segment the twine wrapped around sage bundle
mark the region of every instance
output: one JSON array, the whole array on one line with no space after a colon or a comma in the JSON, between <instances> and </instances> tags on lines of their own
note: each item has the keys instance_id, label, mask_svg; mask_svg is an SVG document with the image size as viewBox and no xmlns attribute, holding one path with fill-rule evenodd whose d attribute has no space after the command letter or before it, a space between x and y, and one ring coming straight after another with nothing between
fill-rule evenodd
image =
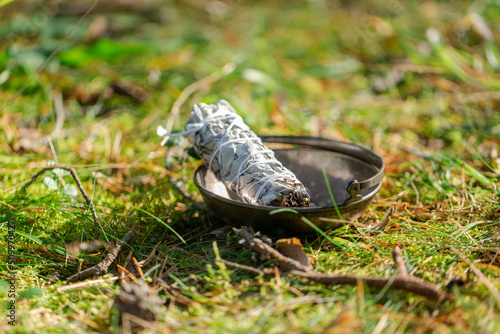
<instances>
[{"instance_id":1,"label":"twine wrapped around sage bundle","mask_svg":"<svg viewBox=\"0 0 500 334\"><path fill-rule=\"evenodd\" d=\"M161 136L173 136L186 135L205 164L225 185L228 189L236 193L243 202L264 206L293 207L307 207L310 203L310 195L305 187L290 170L283 166L275 157L273 151L266 147L258 136L247 126L229 103L222 99L216 104L199 103L193 107L191 116L185 126L185 132L173 134L162 127L158 126L157 133Z\"/></svg>"}]
</instances>

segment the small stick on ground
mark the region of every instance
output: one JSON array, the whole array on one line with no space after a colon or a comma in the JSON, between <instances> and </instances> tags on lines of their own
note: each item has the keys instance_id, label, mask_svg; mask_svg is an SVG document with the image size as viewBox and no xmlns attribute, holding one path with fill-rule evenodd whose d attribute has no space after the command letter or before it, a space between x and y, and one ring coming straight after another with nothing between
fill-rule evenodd
<instances>
[{"instance_id":1,"label":"small stick on ground","mask_svg":"<svg viewBox=\"0 0 500 334\"><path fill-rule=\"evenodd\" d=\"M128 244L135 236L134 231L128 231L116 245L101 262L94 266L78 273L70 277L66 280L68 283L83 280L91 276L99 276L103 275L107 273L110 265L114 262L118 255L121 251L124 245Z\"/></svg>"},{"instance_id":2,"label":"small stick on ground","mask_svg":"<svg viewBox=\"0 0 500 334\"><path fill-rule=\"evenodd\" d=\"M394 210L394 208L395 207L391 206L388 211L385 218L378 224L369 229L372 234L375 234L384 230L389 222L392 214Z\"/></svg>"},{"instance_id":3,"label":"small stick on ground","mask_svg":"<svg viewBox=\"0 0 500 334\"><path fill-rule=\"evenodd\" d=\"M119 271L121 276L121 280L123 281L125 277L124 275L126 274L129 278L131 280L135 282L136 284L138 281L138 279L128 270L122 266L117 264L117 268Z\"/></svg>"},{"instance_id":4,"label":"small stick on ground","mask_svg":"<svg viewBox=\"0 0 500 334\"><path fill-rule=\"evenodd\" d=\"M241 238L241 242L250 249L260 254L267 260L276 260L281 269L288 272L293 275L299 276L315 282L330 285L357 285L359 280L362 280L368 287L396 289L411 292L435 300L440 301L453 299L453 295L444 292L435 284L426 282L416 277L409 275L405 266L401 251L397 246L394 250L393 255L395 266L398 271L397 276L387 277L359 277L348 275L338 275L318 273L302 265L296 261L283 255L260 239L255 237L252 232L244 228L239 229L233 229L237 236Z\"/></svg>"},{"instance_id":5,"label":"small stick on ground","mask_svg":"<svg viewBox=\"0 0 500 334\"><path fill-rule=\"evenodd\" d=\"M71 284L57 288L57 291L60 292L67 290L74 289L78 289L100 283L118 280L120 278L116 276L110 278L104 279L88 280L90 281L81 282L73 284Z\"/></svg>"},{"instance_id":6,"label":"small stick on ground","mask_svg":"<svg viewBox=\"0 0 500 334\"><path fill-rule=\"evenodd\" d=\"M293 270L303 272L310 272L309 268L301 264L297 261L283 255L275 249L258 238L254 237L252 232L244 228L239 229L233 228L233 230L238 237L242 238L243 242L247 247L263 256L267 260L277 260L279 266L282 270L289 271Z\"/></svg>"},{"instance_id":7,"label":"small stick on ground","mask_svg":"<svg viewBox=\"0 0 500 334\"><path fill-rule=\"evenodd\" d=\"M393 256L394 264L397 270L397 275L402 278L409 277L406 266L403 259L401 249L397 246L396 246L393 251Z\"/></svg>"},{"instance_id":8,"label":"small stick on ground","mask_svg":"<svg viewBox=\"0 0 500 334\"><path fill-rule=\"evenodd\" d=\"M98 219L95 207L92 200L85 190L77 174L75 169L67 166L56 165L54 166L49 166L44 168L38 172L24 185L22 189L26 188L36 181L38 177L45 173L47 170L61 169L69 171L86 202L90 209L94 222L94 234L96 239L98 239L100 234L99 227Z\"/></svg>"},{"instance_id":9,"label":"small stick on ground","mask_svg":"<svg viewBox=\"0 0 500 334\"><path fill-rule=\"evenodd\" d=\"M133 262L134 266L135 266L140 278L143 279L144 279L144 275L141 267L135 257L132 257Z\"/></svg>"},{"instance_id":10,"label":"small stick on ground","mask_svg":"<svg viewBox=\"0 0 500 334\"><path fill-rule=\"evenodd\" d=\"M253 267L249 266L222 259L218 259L217 262L219 262L223 263L228 266L243 270L252 273L256 275L263 275L265 274L263 271Z\"/></svg>"}]
</instances>

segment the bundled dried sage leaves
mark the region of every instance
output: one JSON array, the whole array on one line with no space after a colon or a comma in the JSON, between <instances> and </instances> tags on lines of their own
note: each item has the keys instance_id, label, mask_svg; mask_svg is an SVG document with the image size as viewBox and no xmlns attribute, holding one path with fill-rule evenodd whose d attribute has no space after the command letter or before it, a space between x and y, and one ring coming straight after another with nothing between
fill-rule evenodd
<instances>
[{"instance_id":1,"label":"bundled dried sage leaves","mask_svg":"<svg viewBox=\"0 0 500 334\"><path fill-rule=\"evenodd\" d=\"M290 170L283 166L275 157L273 152L263 144L260 138L253 132L249 128L226 100L220 100L216 105L201 103L193 107L191 116L187 122L182 135L186 135L209 170L213 171L216 176L221 179L229 190L236 192L243 202L264 206L293 207L307 207L310 203L310 196L305 187ZM163 127L159 126L157 131L160 136L172 136Z\"/></svg>"}]
</instances>

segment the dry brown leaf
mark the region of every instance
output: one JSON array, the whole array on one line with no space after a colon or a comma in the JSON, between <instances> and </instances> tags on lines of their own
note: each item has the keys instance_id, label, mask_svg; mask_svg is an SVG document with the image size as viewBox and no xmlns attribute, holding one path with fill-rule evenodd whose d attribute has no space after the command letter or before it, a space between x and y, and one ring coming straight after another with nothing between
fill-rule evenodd
<instances>
[{"instance_id":1,"label":"dry brown leaf","mask_svg":"<svg viewBox=\"0 0 500 334\"><path fill-rule=\"evenodd\" d=\"M19 139L12 144L12 149L17 153L22 153L33 152L41 154L46 154L49 150L47 143L48 143L47 136L39 130L35 128L19 128L17 136Z\"/></svg>"},{"instance_id":2,"label":"dry brown leaf","mask_svg":"<svg viewBox=\"0 0 500 334\"><path fill-rule=\"evenodd\" d=\"M303 246L301 242L298 238L292 237L294 238L279 239L277 242L277 249L281 254L294 260L298 262L309 269L313 269L313 267L310 259L307 255L303 249Z\"/></svg>"}]
</instances>

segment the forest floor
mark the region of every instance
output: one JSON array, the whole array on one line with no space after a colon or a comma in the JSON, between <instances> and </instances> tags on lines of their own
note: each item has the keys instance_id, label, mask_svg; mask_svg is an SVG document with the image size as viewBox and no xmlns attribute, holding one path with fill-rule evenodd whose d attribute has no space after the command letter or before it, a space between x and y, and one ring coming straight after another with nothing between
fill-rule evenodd
<instances>
[{"instance_id":1,"label":"forest floor","mask_svg":"<svg viewBox=\"0 0 500 334\"><path fill-rule=\"evenodd\" d=\"M0 7L0 302L2 306L0 332L25 333L75 333L131 331L129 318L122 323L113 302L121 290L119 265L139 277L133 258L138 261L149 287L156 287L161 300L151 319L141 319L145 332L240 333L500 333L500 47L499 4L492 1L291 1L81 1L2 1ZM208 213L191 178L201 162L188 153L186 139L170 139L164 147L156 133L158 124L181 132L195 102L213 103L226 98L256 134L314 136L350 142L376 151L386 162L386 177L372 204L358 220L341 228L299 237L317 272L360 277L395 278L392 254L399 247L408 273L438 287L451 298L438 300L402 290L370 287L361 280L355 285L324 285L275 269L276 261L261 261L230 232L209 233L224 225ZM104 275L70 283L65 279L102 261L119 240L132 230L133 236ZM272 273L267 275L225 265L225 260ZM49 169L29 183L38 172L55 164L74 169ZM387 226L377 234L368 228L382 222Z\"/></svg>"}]
</instances>

